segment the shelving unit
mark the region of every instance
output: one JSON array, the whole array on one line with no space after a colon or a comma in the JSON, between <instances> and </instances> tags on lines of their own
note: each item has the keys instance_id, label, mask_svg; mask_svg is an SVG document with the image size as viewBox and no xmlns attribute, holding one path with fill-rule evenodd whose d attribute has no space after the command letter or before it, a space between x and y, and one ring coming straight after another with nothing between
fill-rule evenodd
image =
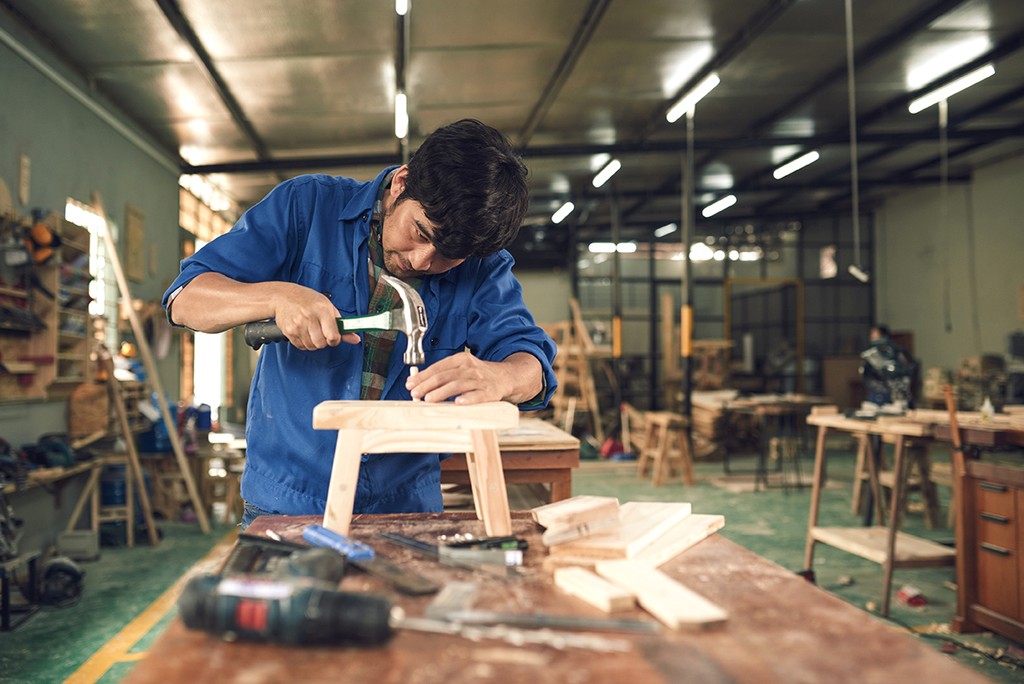
<instances>
[{"instance_id":1,"label":"shelving unit","mask_svg":"<svg viewBox=\"0 0 1024 684\"><path fill-rule=\"evenodd\" d=\"M36 267L23 266L7 269L8 275L16 275L20 278L0 286L0 303L5 302L10 308L26 311L25 320L8 320L0 322L0 357L7 372L0 376L0 401L67 396L76 386L91 379L91 321L88 308L90 300L90 236L87 230L51 213L43 222L60 236L61 244L49 261Z\"/></svg>"}]
</instances>

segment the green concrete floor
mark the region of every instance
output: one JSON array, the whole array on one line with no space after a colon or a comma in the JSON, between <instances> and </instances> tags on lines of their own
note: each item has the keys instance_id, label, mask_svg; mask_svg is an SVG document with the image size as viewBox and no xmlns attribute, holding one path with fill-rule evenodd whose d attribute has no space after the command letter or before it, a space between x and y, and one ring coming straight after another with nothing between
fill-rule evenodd
<instances>
[{"instance_id":1,"label":"green concrete floor","mask_svg":"<svg viewBox=\"0 0 1024 684\"><path fill-rule=\"evenodd\" d=\"M25 684L79 681L119 682L174 615L172 586L190 566L201 561L217 543L230 543L235 529L215 525L211 534L204 536L195 524L160 522L163 539L157 547L103 547L100 560L79 564L86 572L84 594L78 603L66 608L45 608L12 632L0 633L0 681ZM635 477L631 463L585 461L574 477L574 493L615 496L622 500L691 501L694 512L724 514L727 526L719 533L791 570L802 569L810 496L808 489L752 491L742 486L723 487L721 463L702 463L697 466L698 484L689 488L676 481L657 488ZM921 590L928 602L924 607L909 607L893 599L893 621L938 650L946 642L958 644L954 658L998 682L1024 682L1024 666L1013 666L1023 647L993 634L952 634L948 628L955 611L954 572L949 568L895 571L894 589L909 583ZM878 565L821 545L817 546L815 568L819 587L862 609L880 603L882 571ZM827 525L857 525L859 518L850 512L853 459L843 449L829 458L829 486L822 500L821 523ZM910 513L903 528L910 533L947 543L954 537L950 528L926 530L920 514ZM513 508L526 508L537 503L531 488L515 488L510 498ZM731 464L737 472L752 465L752 460L732 459ZM811 462L802 460L806 480L810 478ZM945 505L949 492L939 489Z\"/></svg>"}]
</instances>

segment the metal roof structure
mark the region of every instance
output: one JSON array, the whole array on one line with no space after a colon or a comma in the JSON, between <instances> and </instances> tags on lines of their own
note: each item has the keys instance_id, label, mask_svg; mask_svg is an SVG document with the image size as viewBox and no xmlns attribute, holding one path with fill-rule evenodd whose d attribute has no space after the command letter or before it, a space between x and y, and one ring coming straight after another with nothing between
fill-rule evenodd
<instances>
[{"instance_id":1,"label":"metal roof structure","mask_svg":"<svg viewBox=\"0 0 1024 684\"><path fill-rule=\"evenodd\" d=\"M613 222L623 239L651 240L654 229L681 219L686 159L693 163L693 213L727 194L737 199L714 220L780 219L815 213L849 213L854 196L865 207L899 187L967 179L973 168L1024 150L1024 3L1019 0L518 0L414 0L404 17L386 0L0 0L0 7L51 46L65 62L181 163L182 173L206 174L244 210L284 178L313 171L369 179L384 165L398 163L435 127L462 117L476 117L500 129L521 149L531 171L531 206L522 237L535 243L537 258L565 255L567 224L581 241L607 239ZM911 101L990 64L995 74L948 99L946 127L940 126L939 105L911 114ZM671 123L666 117L676 102L713 74L720 80L692 112ZM406 95L410 134L400 141L393 130L398 92ZM817 161L779 180L772 174L780 164L816 151ZM609 183L595 189L592 177L613 158L622 166ZM550 216L567 200L577 207L565 225L554 225ZM692 123L693 155L687 157L687 122ZM851 126L851 94L857 123Z\"/></svg>"}]
</instances>

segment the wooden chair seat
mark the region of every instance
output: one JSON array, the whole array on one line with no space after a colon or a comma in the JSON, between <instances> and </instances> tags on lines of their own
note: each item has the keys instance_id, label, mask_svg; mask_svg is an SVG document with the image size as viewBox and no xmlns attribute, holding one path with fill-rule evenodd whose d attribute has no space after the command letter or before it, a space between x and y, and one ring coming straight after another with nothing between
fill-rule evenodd
<instances>
[{"instance_id":1,"label":"wooden chair seat","mask_svg":"<svg viewBox=\"0 0 1024 684\"><path fill-rule=\"evenodd\" d=\"M344 535L348 534L362 453L466 453L477 517L483 520L487 536L511 535L511 519L497 436L498 431L516 427L519 422L519 410L508 402L494 402L463 406L448 402L438 403L403 401L326 401L314 408L313 427L317 429L337 429L338 433L323 526Z\"/></svg>"}]
</instances>

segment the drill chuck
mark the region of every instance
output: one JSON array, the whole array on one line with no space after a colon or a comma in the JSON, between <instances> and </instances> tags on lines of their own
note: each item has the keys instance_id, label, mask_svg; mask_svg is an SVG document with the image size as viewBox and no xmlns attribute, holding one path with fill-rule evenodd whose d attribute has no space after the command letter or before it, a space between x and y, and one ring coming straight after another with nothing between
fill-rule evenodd
<instances>
[{"instance_id":1,"label":"drill chuck","mask_svg":"<svg viewBox=\"0 0 1024 684\"><path fill-rule=\"evenodd\" d=\"M390 619L391 603L386 597L369 594L338 591L320 585L246 579L221 578L213 575L198 575L188 581L178 601L179 613L187 628L204 631L230 639L271 642L293 645L337 644L378 645L388 640L391 633Z\"/></svg>"}]
</instances>

